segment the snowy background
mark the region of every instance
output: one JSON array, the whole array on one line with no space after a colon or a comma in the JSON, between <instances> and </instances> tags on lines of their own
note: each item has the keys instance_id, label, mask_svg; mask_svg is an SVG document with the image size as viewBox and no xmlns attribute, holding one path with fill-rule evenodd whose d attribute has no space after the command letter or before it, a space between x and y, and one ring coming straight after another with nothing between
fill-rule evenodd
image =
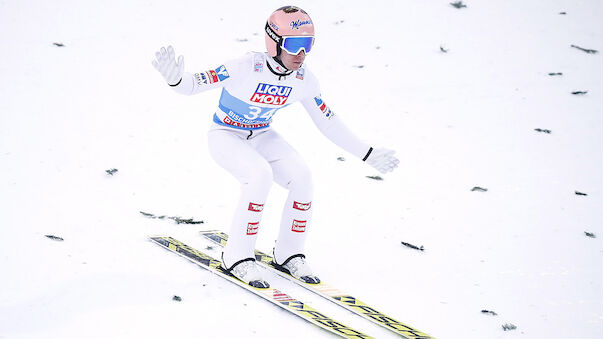
<instances>
[{"instance_id":1,"label":"snowy background","mask_svg":"<svg viewBox=\"0 0 603 339\"><path fill-rule=\"evenodd\" d=\"M397 150L402 166L379 182L365 177L379 173L332 145L317 130L299 104L277 113L274 126L305 158L315 174L314 224L306 244L310 261L321 278L395 318L438 338L603 338L603 65L601 53L587 53L570 45L603 51L603 2L595 0L567 1L508 0L466 1L467 8L455 9L448 0L364 1L315 1L296 1L312 16L318 33L315 48L306 60L321 82L323 98L354 132L372 144ZM0 338L332 338L329 334L146 240L148 235L170 235L201 249L208 244L196 234L200 229L227 229L238 192L238 183L211 160L206 147L206 134L220 91L188 97L173 93L150 64L157 48L171 43L185 58L187 71L204 71L251 50L264 51L263 25L270 12L286 3L278 1L162 1L0 0L0 233ZM396 336L281 279L271 278L271 283L350 326L380 339ZM274 184L265 211L257 248L271 251L286 191ZM205 221L199 226L143 217L139 211ZM421 252L402 245L401 241L425 247ZM502 324L517 325L517 330L503 331ZM65 241L53 241L44 235L61 236ZM104 171L119 169L112 177Z\"/></svg>"}]
</instances>

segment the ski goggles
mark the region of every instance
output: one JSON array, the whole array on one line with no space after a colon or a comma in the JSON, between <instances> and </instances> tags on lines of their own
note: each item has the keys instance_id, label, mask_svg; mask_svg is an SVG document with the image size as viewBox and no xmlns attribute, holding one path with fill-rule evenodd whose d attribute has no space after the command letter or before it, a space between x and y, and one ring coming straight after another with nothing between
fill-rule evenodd
<instances>
[{"instance_id":1,"label":"ski goggles","mask_svg":"<svg viewBox=\"0 0 603 339\"><path fill-rule=\"evenodd\" d=\"M289 54L293 55L297 55L299 53L303 50L306 54L310 52L314 43L314 36L285 36L281 41L281 48Z\"/></svg>"},{"instance_id":2,"label":"ski goggles","mask_svg":"<svg viewBox=\"0 0 603 339\"><path fill-rule=\"evenodd\" d=\"M287 36L283 37L277 34L270 26L267 21L265 28L267 35L285 51L289 54L296 55L302 51L303 49L306 54L310 52L314 42L314 36Z\"/></svg>"}]
</instances>

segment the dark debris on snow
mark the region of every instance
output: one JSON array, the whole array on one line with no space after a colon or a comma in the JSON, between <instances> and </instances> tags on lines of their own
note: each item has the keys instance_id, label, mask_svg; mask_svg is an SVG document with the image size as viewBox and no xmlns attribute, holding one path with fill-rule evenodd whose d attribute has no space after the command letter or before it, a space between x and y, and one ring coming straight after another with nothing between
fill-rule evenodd
<instances>
[{"instance_id":1,"label":"dark debris on snow","mask_svg":"<svg viewBox=\"0 0 603 339\"><path fill-rule=\"evenodd\" d=\"M476 186L472 188L471 191L483 192L487 192L488 190L487 188L483 188L478 186Z\"/></svg>"},{"instance_id":2,"label":"dark debris on snow","mask_svg":"<svg viewBox=\"0 0 603 339\"><path fill-rule=\"evenodd\" d=\"M515 330L517 327L514 325L510 323L509 323L502 325L502 327L504 331Z\"/></svg>"},{"instance_id":3,"label":"dark debris on snow","mask_svg":"<svg viewBox=\"0 0 603 339\"><path fill-rule=\"evenodd\" d=\"M61 237L60 237L53 235L44 235L48 238L52 240L59 241L63 241L65 240Z\"/></svg>"},{"instance_id":4,"label":"dark debris on snow","mask_svg":"<svg viewBox=\"0 0 603 339\"><path fill-rule=\"evenodd\" d=\"M118 172L118 169L114 168L110 169L104 171L109 175L113 176L114 174Z\"/></svg>"},{"instance_id":5,"label":"dark debris on snow","mask_svg":"<svg viewBox=\"0 0 603 339\"><path fill-rule=\"evenodd\" d=\"M461 1L458 1L450 3L450 5L458 9L467 8L467 6Z\"/></svg>"},{"instance_id":6,"label":"dark debris on snow","mask_svg":"<svg viewBox=\"0 0 603 339\"><path fill-rule=\"evenodd\" d=\"M571 47L582 51L589 54L594 54L598 53L598 51L593 49L582 48L582 47L575 45L572 44Z\"/></svg>"},{"instance_id":7,"label":"dark debris on snow","mask_svg":"<svg viewBox=\"0 0 603 339\"><path fill-rule=\"evenodd\" d=\"M424 246L421 246L419 247L415 245L405 242L401 241L401 244L409 248L421 251L424 251Z\"/></svg>"}]
</instances>

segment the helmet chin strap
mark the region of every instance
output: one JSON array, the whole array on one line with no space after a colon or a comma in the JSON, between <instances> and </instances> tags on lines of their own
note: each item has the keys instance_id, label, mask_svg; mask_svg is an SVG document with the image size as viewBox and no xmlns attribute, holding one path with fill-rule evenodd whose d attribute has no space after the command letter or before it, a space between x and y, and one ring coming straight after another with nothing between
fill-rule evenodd
<instances>
[{"instance_id":1,"label":"helmet chin strap","mask_svg":"<svg viewBox=\"0 0 603 339\"><path fill-rule=\"evenodd\" d=\"M284 64L280 58L283 52L282 47L279 45L277 45L277 54L273 59L280 65L285 69L287 70L287 74L288 73L292 72L292 70L289 70Z\"/></svg>"},{"instance_id":2,"label":"helmet chin strap","mask_svg":"<svg viewBox=\"0 0 603 339\"><path fill-rule=\"evenodd\" d=\"M292 71L288 69L281 60L280 57L281 53L280 48L277 55L278 56L273 57L274 60L280 65L288 71Z\"/></svg>"},{"instance_id":3,"label":"helmet chin strap","mask_svg":"<svg viewBox=\"0 0 603 339\"><path fill-rule=\"evenodd\" d=\"M289 75L293 73L293 70L288 69L280 59L279 57L281 53L280 49L277 53L277 56L273 57L271 57L271 60L267 60L267 64L268 68L273 74L278 76L280 81L280 79ZM271 61L279 65L272 64L271 66Z\"/></svg>"}]
</instances>

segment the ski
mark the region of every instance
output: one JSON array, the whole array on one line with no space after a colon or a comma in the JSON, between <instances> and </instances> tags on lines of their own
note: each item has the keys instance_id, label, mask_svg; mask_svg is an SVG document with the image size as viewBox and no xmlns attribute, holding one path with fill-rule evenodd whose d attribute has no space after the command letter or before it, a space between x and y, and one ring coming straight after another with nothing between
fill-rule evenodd
<instances>
[{"instance_id":1,"label":"ski","mask_svg":"<svg viewBox=\"0 0 603 339\"><path fill-rule=\"evenodd\" d=\"M374 338L349 327L327 316L299 300L295 299L279 290L272 288L261 289L253 287L241 281L226 271L221 265L220 261L171 237L165 236L156 236L149 239L164 248L169 250L179 255L233 283L243 288L293 314L319 327L343 338L361 338L363 339Z\"/></svg>"},{"instance_id":2,"label":"ski","mask_svg":"<svg viewBox=\"0 0 603 339\"><path fill-rule=\"evenodd\" d=\"M428 335L376 310L372 307L322 281L318 284L309 284L297 279L290 275L278 269L275 264L273 258L269 255L255 249L256 261L273 270L278 274L327 299L370 321L379 325L407 339L435 339ZM201 231L200 233L206 238L223 247L226 243L228 239L228 235L220 231Z\"/></svg>"}]
</instances>

